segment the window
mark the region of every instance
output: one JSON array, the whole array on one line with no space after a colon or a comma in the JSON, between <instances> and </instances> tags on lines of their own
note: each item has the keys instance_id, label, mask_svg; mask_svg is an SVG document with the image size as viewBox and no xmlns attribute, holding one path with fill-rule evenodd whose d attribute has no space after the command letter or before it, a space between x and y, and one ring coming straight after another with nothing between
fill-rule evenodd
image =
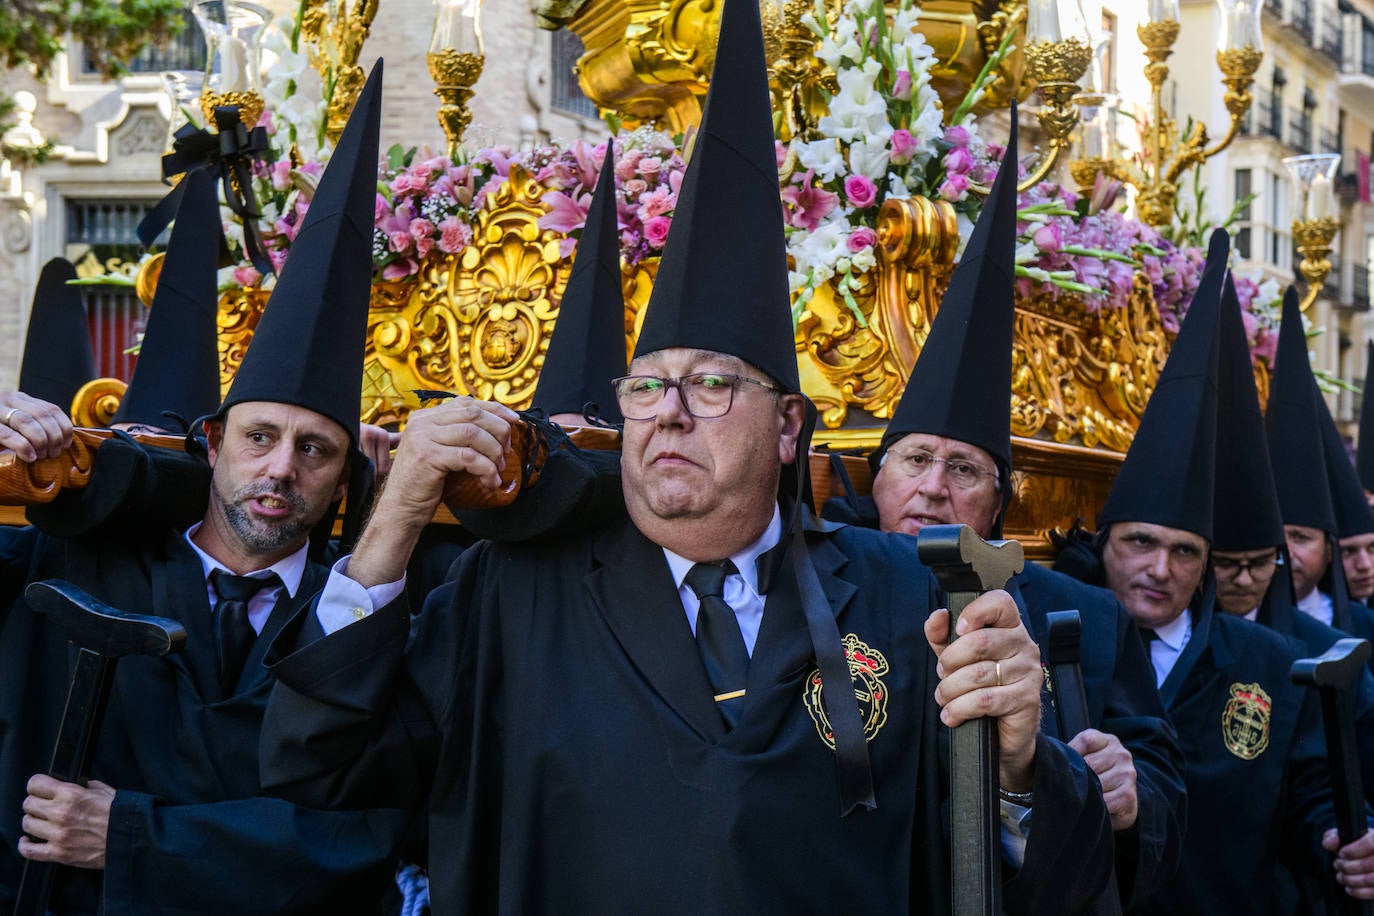
<instances>
[{"instance_id":1,"label":"window","mask_svg":"<svg viewBox=\"0 0 1374 916\"><path fill-rule=\"evenodd\" d=\"M156 202L139 200L69 200L66 205L67 223L66 257L76 264L79 276L88 276L131 271L142 249L136 234L137 225ZM146 310L131 288L110 286L83 286L98 376L130 380L137 357L123 352L136 343L146 324Z\"/></svg>"},{"instance_id":2,"label":"window","mask_svg":"<svg viewBox=\"0 0 1374 916\"><path fill-rule=\"evenodd\" d=\"M1103 9L1101 23L1101 31L1106 40L1102 61L1104 85L1100 88L1103 93L1115 93L1117 89L1117 82L1115 68L1117 53L1117 16Z\"/></svg>"},{"instance_id":3,"label":"window","mask_svg":"<svg viewBox=\"0 0 1374 916\"><path fill-rule=\"evenodd\" d=\"M1247 260L1251 258L1251 226L1253 201L1249 201L1238 209L1234 230L1235 248L1240 258ZM1250 169L1236 169L1233 178L1233 205L1237 205L1249 198L1252 192L1251 188L1252 174Z\"/></svg>"},{"instance_id":4,"label":"window","mask_svg":"<svg viewBox=\"0 0 1374 916\"><path fill-rule=\"evenodd\" d=\"M584 47L578 35L566 28L561 28L552 33L551 50L551 102L553 108L581 117L598 118L597 106L582 93L575 74L576 63L584 52Z\"/></svg>"},{"instance_id":5,"label":"window","mask_svg":"<svg viewBox=\"0 0 1374 916\"><path fill-rule=\"evenodd\" d=\"M1268 200L1265 233L1267 239L1266 252L1266 259L1269 264L1282 271L1290 270L1292 263L1292 247L1289 208L1289 189L1287 180L1276 173L1270 172L1267 176L1265 196Z\"/></svg>"}]
</instances>

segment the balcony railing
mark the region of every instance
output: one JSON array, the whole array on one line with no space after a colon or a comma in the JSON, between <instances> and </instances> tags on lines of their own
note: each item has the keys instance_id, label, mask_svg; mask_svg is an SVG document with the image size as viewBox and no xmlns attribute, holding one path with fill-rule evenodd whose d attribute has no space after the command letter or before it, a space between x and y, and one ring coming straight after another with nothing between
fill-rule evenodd
<instances>
[{"instance_id":1,"label":"balcony railing","mask_svg":"<svg viewBox=\"0 0 1374 916\"><path fill-rule=\"evenodd\" d=\"M1289 23L1293 29L1311 41L1313 34L1313 14L1311 0L1290 0L1290 18Z\"/></svg>"},{"instance_id":2,"label":"balcony railing","mask_svg":"<svg viewBox=\"0 0 1374 916\"><path fill-rule=\"evenodd\" d=\"M1276 104L1271 92L1264 90L1253 90L1253 103L1246 115L1243 124L1244 133L1251 136L1269 136L1281 143L1283 138L1282 107Z\"/></svg>"},{"instance_id":3,"label":"balcony railing","mask_svg":"<svg viewBox=\"0 0 1374 916\"><path fill-rule=\"evenodd\" d=\"M1323 13L1320 40L1319 44L1320 50L1338 64L1343 61L1343 36L1342 17L1335 7L1328 7Z\"/></svg>"},{"instance_id":4,"label":"balcony railing","mask_svg":"<svg viewBox=\"0 0 1374 916\"><path fill-rule=\"evenodd\" d=\"M1333 153L1339 155L1342 153L1342 145L1339 133L1323 127L1320 131L1320 152L1325 153ZM1343 160L1342 165L1345 164Z\"/></svg>"},{"instance_id":5,"label":"balcony railing","mask_svg":"<svg viewBox=\"0 0 1374 916\"><path fill-rule=\"evenodd\" d=\"M148 46L131 59L124 63L130 73L156 73L169 70L202 70L206 67L207 48L202 34L189 11L187 11L180 31L162 47ZM100 72L88 52L83 46L82 55L82 73L88 75Z\"/></svg>"},{"instance_id":6,"label":"balcony railing","mask_svg":"<svg viewBox=\"0 0 1374 916\"><path fill-rule=\"evenodd\" d=\"M1312 127L1310 116L1304 111L1297 109L1290 109L1289 116L1287 142L1289 146L1302 153L1310 153L1311 145L1311 133Z\"/></svg>"},{"instance_id":7,"label":"balcony railing","mask_svg":"<svg viewBox=\"0 0 1374 916\"><path fill-rule=\"evenodd\" d=\"M1368 311L1370 307L1369 270L1366 265L1354 265L1352 272L1353 276L1351 301L1353 308L1358 311Z\"/></svg>"},{"instance_id":8,"label":"balcony railing","mask_svg":"<svg viewBox=\"0 0 1374 916\"><path fill-rule=\"evenodd\" d=\"M1374 77L1374 23L1360 13L1344 13L1344 48L1342 70L1346 73L1358 73L1368 76Z\"/></svg>"}]
</instances>

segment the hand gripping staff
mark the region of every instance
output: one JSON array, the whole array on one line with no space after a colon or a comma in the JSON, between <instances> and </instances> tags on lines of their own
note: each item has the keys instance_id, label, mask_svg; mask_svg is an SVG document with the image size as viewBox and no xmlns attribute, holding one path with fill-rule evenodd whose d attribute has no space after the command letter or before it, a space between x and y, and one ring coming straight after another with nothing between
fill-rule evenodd
<instances>
[{"instance_id":1,"label":"hand gripping staff","mask_svg":"<svg viewBox=\"0 0 1374 916\"><path fill-rule=\"evenodd\" d=\"M951 736L951 817L952 913L956 916L997 916L1002 912L1001 895L999 824L999 778L996 721L984 716L953 728ZM921 561L931 569L946 595L950 616L950 642L957 638L953 630L961 612L984 592L1000 588L1025 567L1022 546L1014 541L985 542L967 525L925 526L918 535L918 551Z\"/></svg>"},{"instance_id":2,"label":"hand gripping staff","mask_svg":"<svg viewBox=\"0 0 1374 916\"><path fill-rule=\"evenodd\" d=\"M1371 652L1370 643L1362 639L1339 639L1323 656L1296 660L1290 669L1293 683L1317 688L1320 697L1337 830L1342 847L1366 834L1367 826L1351 688L1361 676ZM1374 905L1341 894L1340 914L1374 916Z\"/></svg>"},{"instance_id":3,"label":"hand gripping staff","mask_svg":"<svg viewBox=\"0 0 1374 916\"><path fill-rule=\"evenodd\" d=\"M61 580L49 580L30 584L24 593L32 610L47 614L51 621L63 630L78 652L48 774L65 782L85 783L87 770L97 741L117 659L127 655L161 656L181 649L187 636L182 624L165 618L127 613L111 608L72 584ZM15 916L40 916L45 913L56 873L55 863L26 861L14 910Z\"/></svg>"}]
</instances>

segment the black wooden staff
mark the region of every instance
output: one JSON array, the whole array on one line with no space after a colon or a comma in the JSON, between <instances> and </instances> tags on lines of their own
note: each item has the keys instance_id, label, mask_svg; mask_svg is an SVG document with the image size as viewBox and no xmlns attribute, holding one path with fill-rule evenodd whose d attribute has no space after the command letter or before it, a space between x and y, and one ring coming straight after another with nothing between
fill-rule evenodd
<instances>
[{"instance_id":1,"label":"black wooden staff","mask_svg":"<svg viewBox=\"0 0 1374 916\"><path fill-rule=\"evenodd\" d=\"M48 774L60 781L85 784L88 767L96 745L118 657L129 655L161 656L180 649L187 635L181 624L170 619L125 613L105 605L76 586L61 580L49 580L28 585L24 595L33 611L44 613L66 633L78 652ZM25 861L14 912L15 916L40 916L45 913L56 873L56 863Z\"/></svg>"},{"instance_id":2,"label":"black wooden staff","mask_svg":"<svg viewBox=\"0 0 1374 916\"><path fill-rule=\"evenodd\" d=\"M1047 613L1047 661L1049 666L1060 733L1066 743L1091 726L1081 666L1081 618L1078 610L1064 610ZM1114 869L1109 878L1107 887L1091 909L1098 916L1119 916L1122 912L1120 896Z\"/></svg>"},{"instance_id":3,"label":"black wooden staff","mask_svg":"<svg viewBox=\"0 0 1374 916\"><path fill-rule=\"evenodd\" d=\"M951 840L953 916L997 916L1001 913L999 776L996 720L984 716L953 728L951 736ZM1014 541L986 542L966 525L941 525L924 527L917 536L920 560L930 568L945 592L950 613L950 643L956 639L954 627L962 611L983 593L1002 587L1025 566L1021 545Z\"/></svg>"},{"instance_id":4,"label":"black wooden staff","mask_svg":"<svg viewBox=\"0 0 1374 916\"><path fill-rule=\"evenodd\" d=\"M1342 846L1359 839L1368 830L1351 693L1351 688L1362 675L1371 651L1370 643L1362 639L1347 638L1338 641L1320 657L1300 659L1292 663L1291 676L1294 683L1318 689L1322 708L1328 761L1338 835ZM1342 893L1339 904L1340 913L1374 915L1374 904L1357 900Z\"/></svg>"}]
</instances>

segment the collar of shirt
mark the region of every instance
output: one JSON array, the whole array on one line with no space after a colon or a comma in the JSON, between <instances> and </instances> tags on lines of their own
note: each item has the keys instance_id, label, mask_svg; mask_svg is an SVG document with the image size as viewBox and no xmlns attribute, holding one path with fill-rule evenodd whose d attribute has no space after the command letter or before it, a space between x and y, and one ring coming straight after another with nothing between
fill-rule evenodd
<instances>
[{"instance_id":1,"label":"collar of shirt","mask_svg":"<svg viewBox=\"0 0 1374 916\"><path fill-rule=\"evenodd\" d=\"M762 617L765 597L758 593L757 559L780 542L782 529L780 512L775 504L773 516L761 537L747 547L729 557L739 572L726 578L724 599L735 611L747 649L752 655ZM694 634L699 602L692 590L684 584L685 577L696 563L663 547L666 558L691 628Z\"/></svg>"},{"instance_id":2,"label":"collar of shirt","mask_svg":"<svg viewBox=\"0 0 1374 916\"><path fill-rule=\"evenodd\" d=\"M1332 625L1333 617L1332 601L1330 597L1318 589L1314 589L1307 597L1297 602L1298 609L1307 614L1328 625Z\"/></svg>"},{"instance_id":3,"label":"collar of shirt","mask_svg":"<svg viewBox=\"0 0 1374 916\"><path fill-rule=\"evenodd\" d=\"M1257 622L1259 607L1253 608L1248 612L1242 615L1244 618L1253 622Z\"/></svg>"},{"instance_id":4,"label":"collar of shirt","mask_svg":"<svg viewBox=\"0 0 1374 916\"><path fill-rule=\"evenodd\" d=\"M308 560L308 543L297 551L268 567L247 573L250 577L265 578L268 573L275 573L282 584L279 588L264 589L251 599L248 606L249 620L255 631L260 633L283 588L289 597L295 597L302 581ZM185 531L184 537L201 562L210 608L214 608L218 597L209 581L211 573L217 569L232 574L229 569L198 546L192 538L202 524L198 522Z\"/></svg>"},{"instance_id":5,"label":"collar of shirt","mask_svg":"<svg viewBox=\"0 0 1374 916\"><path fill-rule=\"evenodd\" d=\"M1151 660L1156 673L1157 687L1162 686L1190 640L1192 625L1190 612L1186 609L1176 619L1154 630L1155 639L1150 642Z\"/></svg>"}]
</instances>

